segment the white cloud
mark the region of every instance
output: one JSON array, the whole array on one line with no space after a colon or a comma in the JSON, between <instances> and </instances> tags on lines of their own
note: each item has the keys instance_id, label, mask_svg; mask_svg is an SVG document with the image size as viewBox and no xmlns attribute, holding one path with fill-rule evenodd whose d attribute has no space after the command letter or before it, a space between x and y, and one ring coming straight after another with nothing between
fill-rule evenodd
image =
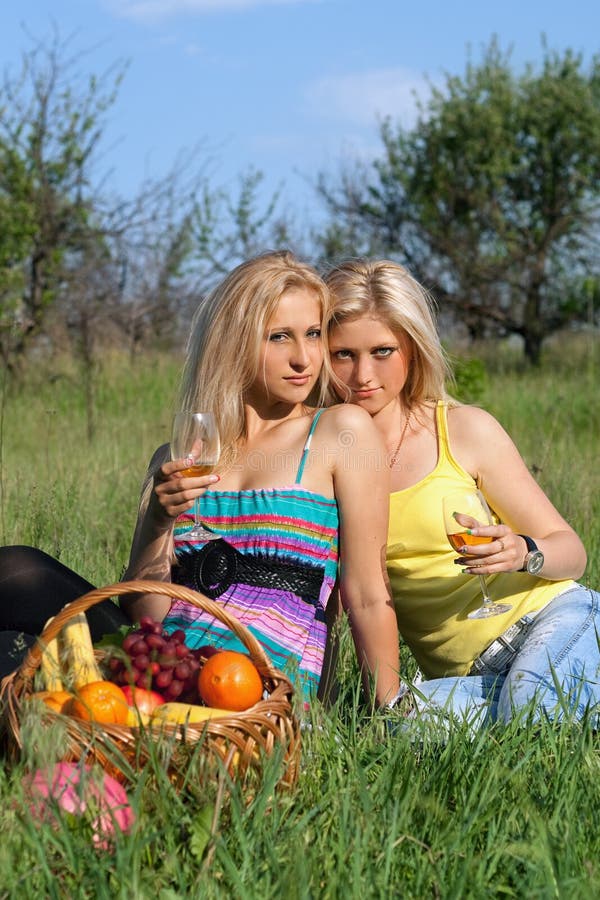
<instances>
[{"instance_id":1,"label":"white cloud","mask_svg":"<svg viewBox=\"0 0 600 900\"><path fill-rule=\"evenodd\" d=\"M195 43L189 43L184 48L184 52L187 56L194 57L198 56L203 55L204 52L202 47Z\"/></svg>"},{"instance_id":2,"label":"white cloud","mask_svg":"<svg viewBox=\"0 0 600 900\"><path fill-rule=\"evenodd\" d=\"M430 83L425 76L404 68L396 67L322 78L310 84L305 93L306 100L315 112L328 118L345 121L356 126L374 126L379 119L389 115L406 127L413 125L416 119L417 109L415 94L424 101L430 93Z\"/></svg>"},{"instance_id":3,"label":"white cloud","mask_svg":"<svg viewBox=\"0 0 600 900\"><path fill-rule=\"evenodd\" d=\"M273 5L287 5L295 3L318 2L318 0L105 0L105 4L113 13L122 17L142 22L155 22L179 14L199 14L250 9L260 6Z\"/></svg>"}]
</instances>

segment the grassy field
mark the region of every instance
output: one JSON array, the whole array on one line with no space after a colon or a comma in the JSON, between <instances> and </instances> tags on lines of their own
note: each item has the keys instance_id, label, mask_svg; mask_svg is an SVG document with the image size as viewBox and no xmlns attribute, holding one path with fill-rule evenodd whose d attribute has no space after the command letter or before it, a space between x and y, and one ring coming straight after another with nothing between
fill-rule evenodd
<instances>
[{"instance_id":1,"label":"grassy field","mask_svg":"<svg viewBox=\"0 0 600 900\"><path fill-rule=\"evenodd\" d=\"M444 738L431 734L418 743L401 733L390 736L381 717L370 715L358 699L356 667L346 631L342 637L340 700L334 710L313 709L312 728L303 733L302 772L294 792L273 795L277 762L250 804L235 787L223 805L215 842L204 848L201 809L215 801L214 785L190 784L188 792L176 792L158 765L150 765L127 787L138 818L133 833L120 839L113 854L94 851L85 824L65 820L59 829L36 826L22 803L21 778L25 769L52 753L52 735L35 733L22 764L0 770L0 897L176 898L181 897L299 898L334 897L484 898L488 897L589 898L600 896L600 757L597 737L585 727L494 728L474 736L458 725ZM87 440L83 392L75 370L36 368L17 392L3 390L1 427L0 541L37 545L99 585L117 581L126 562L141 478L151 451L168 437L178 364L165 358L131 364L107 358L97 380L96 415L99 426L93 442ZM580 532L589 550L586 583L600 586L600 479L597 448L600 422L597 349L586 339L568 338L549 347L540 372L523 371L508 351L479 348L486 372L469 383L468 393L502 420L555 504Z\"/></svg>"}]
</instances>

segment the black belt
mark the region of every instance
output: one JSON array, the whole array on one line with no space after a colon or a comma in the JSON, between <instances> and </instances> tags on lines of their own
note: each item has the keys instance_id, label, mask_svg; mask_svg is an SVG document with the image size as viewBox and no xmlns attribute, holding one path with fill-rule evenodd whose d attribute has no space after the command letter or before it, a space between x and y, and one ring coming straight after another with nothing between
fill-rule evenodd
<instances>
[{"instance_id":1,"label":"black belt","mask_svg":"<svg viewBox=\"0 0 600 900\"><path fill-rule=\"evenodd\" d=\"M324 577L324 568L274 561L262 561L252 556L241 553L223 538L208 541L200 550L194 550L185 554L172 569L172 582L190 585L213 600L221 595L233 584L244 584L290 591L316 608L316 619L324 622L324 611L319 601L320 592Z\"/></svg>"}]
</instances>

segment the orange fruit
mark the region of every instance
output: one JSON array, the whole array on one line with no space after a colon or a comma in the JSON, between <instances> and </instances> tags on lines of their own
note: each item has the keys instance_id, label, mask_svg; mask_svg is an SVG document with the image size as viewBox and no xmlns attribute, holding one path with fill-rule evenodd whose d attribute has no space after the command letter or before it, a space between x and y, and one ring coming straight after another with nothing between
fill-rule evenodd
<instances>
[{"instance_id":1,"label":"orange fruit","mask_svg":"<svg viewBox=\"0 0 600 900\"><path fill-rule=\"evenodd\" d=\"M67 703L73 698L73 694L63 690L55 690L53 691L41 691L34 693L31 697L31 699L40 699L50 708L56 712L63 712Z\"/></svg>"},{"instance_id":2,"label":"orange fruit","mask_svg":"<svg viewBox=\"0 0 600 900\"><path fill-rule=\"evenodd\" d=\"M261 699L263 691L262 679L254 664L247 655L233 651L224 650L216 653L207 660L200 671L198 679L198 691L203 702L209 706L236 711L246 710Z\"/></svg>"},{"instance_id":3,"label":"orange fruit","mask_svg":"<svg viewBox=\"0 0 600 900\"><path fill-rule=\"evenodd\" d=\"M80 687L76 695L65 705L64 712L72 716L89 721L93 721L104 724L127 724L129 716L129 708L125 695L119 686L109 681L94 681Z\"/></svg>"}]
</instances>

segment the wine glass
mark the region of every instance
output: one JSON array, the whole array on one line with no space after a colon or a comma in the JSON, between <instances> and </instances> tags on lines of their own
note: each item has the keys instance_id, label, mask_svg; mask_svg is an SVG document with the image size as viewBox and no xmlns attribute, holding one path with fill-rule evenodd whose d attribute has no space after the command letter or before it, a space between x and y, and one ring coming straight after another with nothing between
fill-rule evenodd
<instances>
[{"instance_id":1,"label":"wine glass","mask_svg":"<svg viewBox=\"0 0 600 900\"><path fill-rule=\"evenodd\" d=\"M182 411L174 416L171 445L171 459L185 458L191 462L186 468L180 470L182 477L197 477L211 473L219 460L220 450L220 441L214 413ZM194 509L194 526L185 536L205 541L218 539L219 535L204 528L200 516L200 498L196 498Z\"/></svg>"},{"instance_id":2,"label":"wine glass","mask_svg":"<svg viewBox=\"0 0 600 900\"><path fill-rule=\"evenodd\" d=\"M467 529L481 525L490 525L494 524L492 516L483 494L478 490L466 488L444 496L443 503L444 525L449 542L455 551L464 546L471 546L479 544L490 543L495 539L490 536L475 536L468 533ZM484 575L478 574L482 593L482 605L468 614L468 618L476 619L489 617L506 612L513 607L509 604L496 602L490 597ZM464 516L471 519L471 522L462 524L456 520L457 515Z\"/></svg>"}]
</instances>

